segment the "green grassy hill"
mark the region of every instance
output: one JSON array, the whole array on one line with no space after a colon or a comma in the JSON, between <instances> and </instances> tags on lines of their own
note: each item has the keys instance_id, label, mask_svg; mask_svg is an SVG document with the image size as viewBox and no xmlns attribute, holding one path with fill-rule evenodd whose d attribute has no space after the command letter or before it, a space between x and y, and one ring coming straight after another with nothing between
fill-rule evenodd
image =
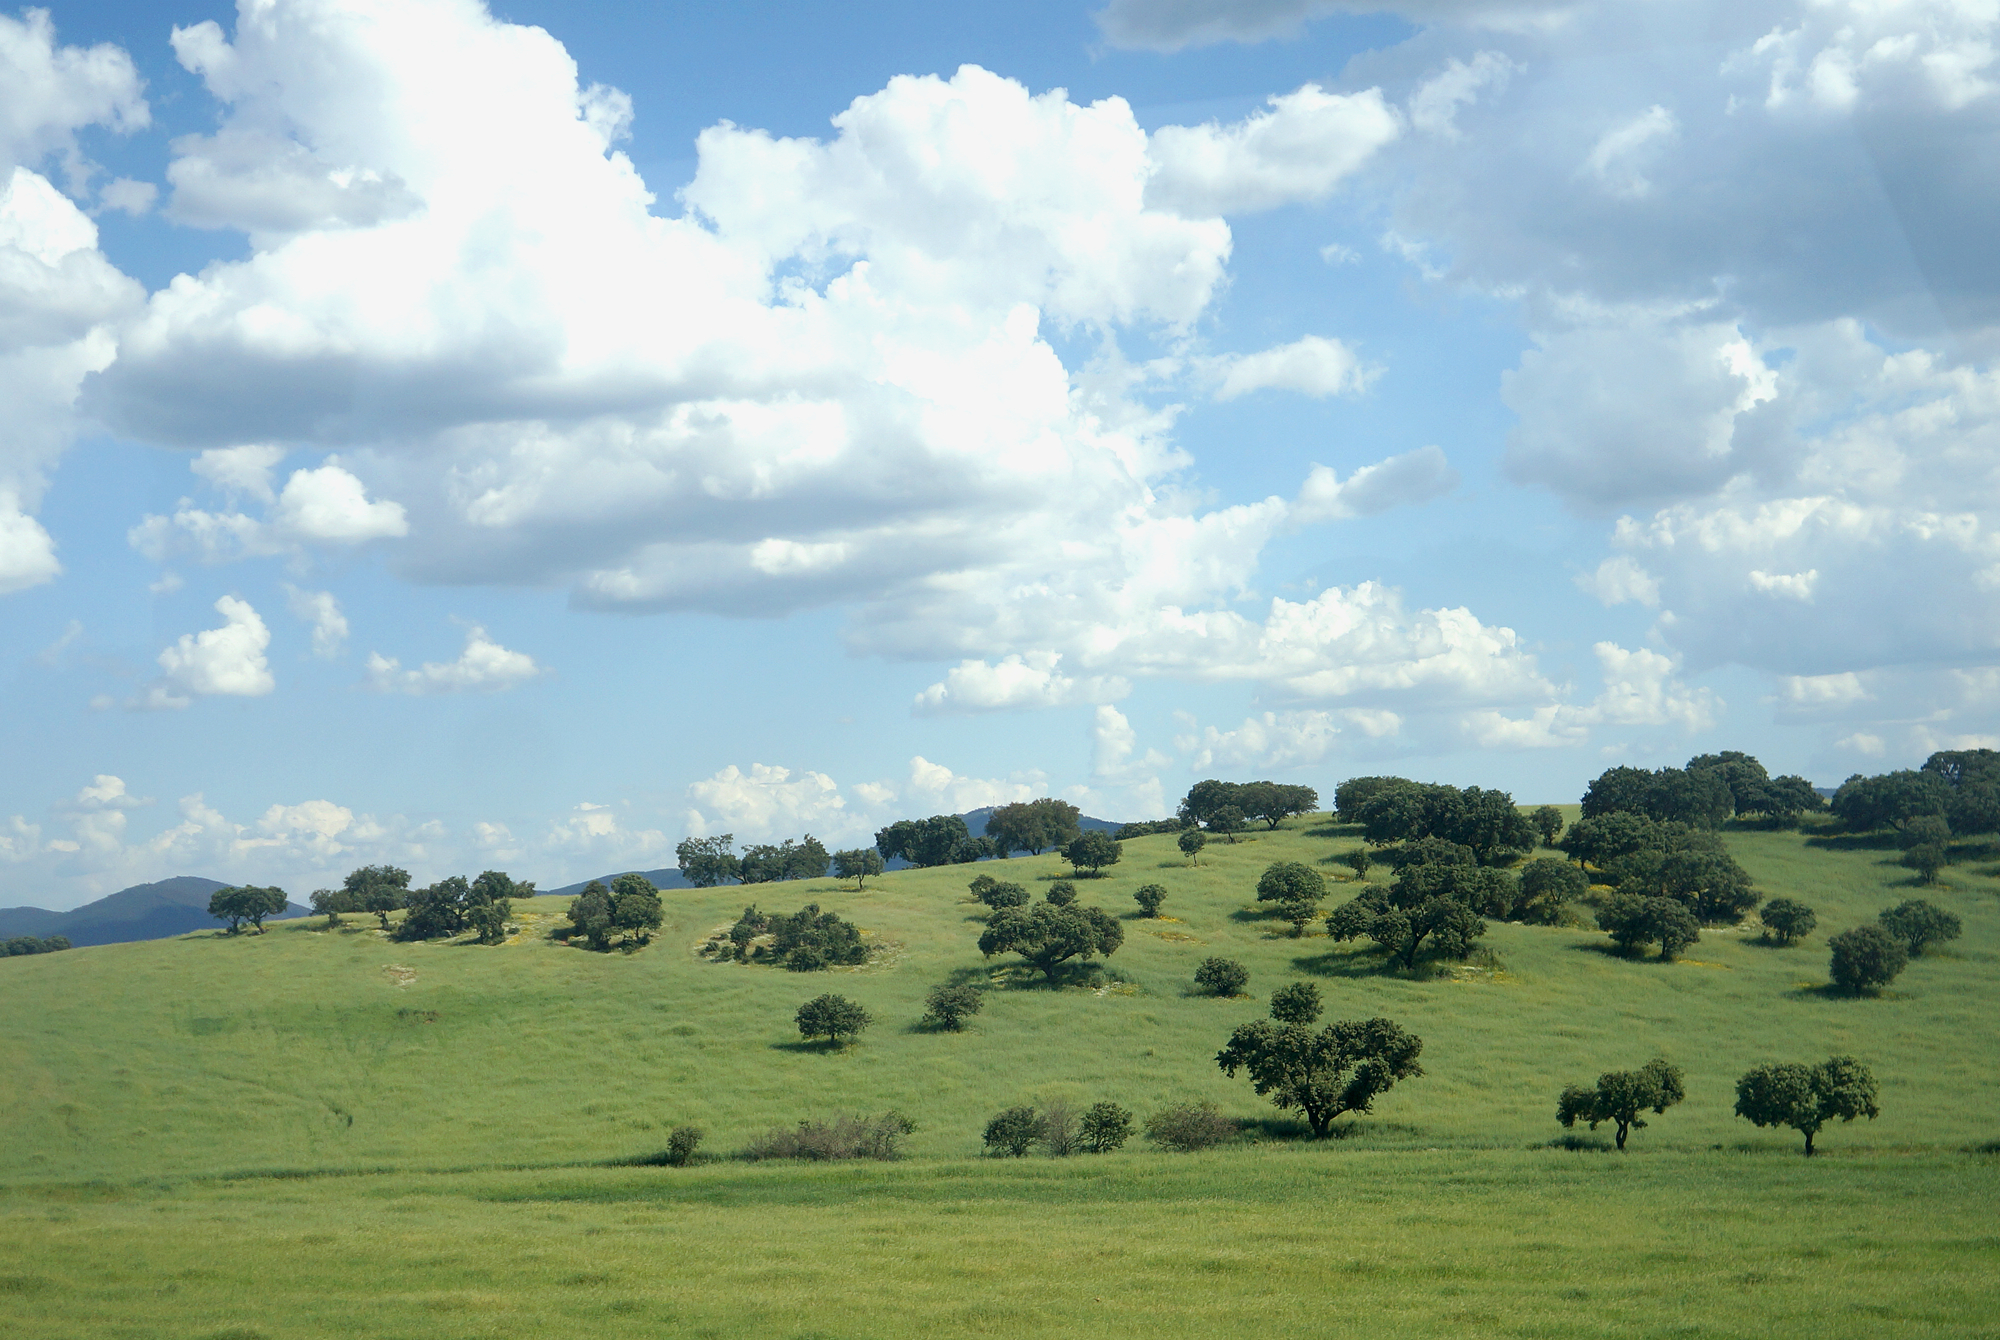
<instances>
[{"instance_id":1,"label":"green grassy hill","mask_svg":"<svg viewBox=\"0 0 2000 1340\"><path fill-rule=\"evenodd\" d=\"M1852 1052L1873 1065L1882 1085L1880 1121L1827 1133L1827 1147L1963 1146L2000 1137L1999 881L1961 865L1931 897L1965 917L1964 939L1915 963L1882 999L1827 996L1825 937L1911 894L1891 852L1813 849L1799 834L1731 832L1728 844L1768 895L1791 894L1819 909L1820 931L1797 948L1769 949L1741 931L1711 931L1677 964L1619 960L1596 932L1494 924L1486 940L1501 970L1463 969L1429 981L1382 973L1376 954L1317 935L1298 940L1254 903L1256 875L1274 859L1324 860L1358 841L1319 818L1209 849L1191 869L1165 836L1131 841L1106 878L1081 882L1082 900L1127 915L1138 884L1164 883L1169 921L1130 920L1106 987L1049 989L975 950L982 909L965 897L966 867L891 873L859 893L833 880L671 893L661 936L637 955L591 955L544 939L562 901L521 903L531 931L503 947L391 943L361 917L330 933L317 918L241 938L207 934L0 962L0 1064L11 1081L0 1098L0 1179L15 1182L284 1169L425 1169L588 1162L649 1153L677 1122L703 1125L715 1152L802 1117L897 1108L920 1122L909 1148L920 1158L972 1155L988 1114L1035 1097L1110 1098L1143 1114L1172 1099L1211 1097L1236 1116L1283 1124L1284 1117L1213 1066L1215 1049L1287 979L1320 981L1331 1017L1391 1016L1424 1038L1426 1077L1398 1086L1354 1132L1364 1145L1522 1148L1561 1135L1551 1116L1559 1087L1664 1054L1686 1069L1689 1099L1636 1138L1643 1147L1790 1146L1792 1133L1760 1132L1731 1116L1734 1077L1757 1062ZM753 895L769 910L815 901L858 922L883 948L869 967L810 975L703 960L694 947ZM791 1014L803 999L830 989L862 1001L878 1021L859 1043L837 1054L799 1045ZM963 1035L917 1031L924 991L955 974L993 980L985 1010ZM1253 973L1248 1000L1190 995L1194 966L1210 953L1241 959ZM1003 871L1038 890L1065 869L1050 856L1012 861Z\"/></svg>"}]
</instances>

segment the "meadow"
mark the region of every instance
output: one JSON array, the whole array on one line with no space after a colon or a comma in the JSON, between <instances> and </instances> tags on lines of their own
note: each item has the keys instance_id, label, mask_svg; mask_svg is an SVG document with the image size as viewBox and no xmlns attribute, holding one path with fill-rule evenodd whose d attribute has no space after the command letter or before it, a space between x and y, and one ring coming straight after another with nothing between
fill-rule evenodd
<instances>
[{"instance_id":1,"label":"meadow","mask_svg":"<svg viewBox=\"0 0 2000 1340\"><path fill-rule=\"evenodd\" d=\"M1366 947L1292 934L1254 902L1256 876L1275 859L1331 863L1359 840L1319 815L1208 848L1193 868L1164 836L1132 840L1104 879L1080 881L1081 899L1123 916L1127 937L1096 985L1053 987L974 948L984 911L966 897L967 867L896 872L856 890L833 879L669 893L661 935L638 954L591 954L547 940L563 900L517 904L526 931L504 946L389 943L366 917L88 949L0 963L0 1294L20 1335L216 1336L661 1334L892 1335L943 1324L953 1331L1595 1335L2000 1334L1995 1142L2000 1140L2000 882L1978 861L1951 867L1929 897L1964 917L1965 937L1918 960L1878 999L1827 992L1825 937L1915 893L1890 849L1733 828L1726 841L1766 896L1794 896L1819 909L1819 931L1791 949L1712 929L1677 963L1620 960L1596 931L1493 924L1482 961L1427 977L1389 974ZM1261 1015L1271 989L1297 978L1319 982L1330 1019L1387 1015L1423 1037L1425 1070L1320 1145L1212 1061L1233 1026ZM1052 1099L1117 1101L1143 1116L1171 1101L1207 1098L1246 1122L1252 1144L1190 1156L1133 1144L1122 1154L1001 1163L977 1158L983 1121L1000 1107ZM901 1165L612 1167L659 1151L673 1125L700 1125L715 1156L798 1119L895 1108L918 1122ZM1731 1115L1735 1076L1766 1060L1820 1060L1833 1051L1860 1056L1880 1080L1880 1119L1827 1129L1811 1162L1794 1132L1757 1130ZM867 967L811 974L704 960L696 947L751 899L780 912L812 900L859 923L879 949ZM1555 1125L1557 1091L1660 1054L1684 1068L1689 1094L1614 1156L1605 1137ZM792 1012L822 990L850 995L876 1017L858 1043L836 1052L799 1042ZM961 1034L921 1030L923 993L946 979L987 983L986 1007ZM1227 1001L1193 994L1194 965L1214 953L1248 965L1251 995ZM983 867L1040 889L1067 868L1047 855ZM1163 921L1138 919L1131 892L1152 881L1170 890Z\"/></svg>"}]
</instances>

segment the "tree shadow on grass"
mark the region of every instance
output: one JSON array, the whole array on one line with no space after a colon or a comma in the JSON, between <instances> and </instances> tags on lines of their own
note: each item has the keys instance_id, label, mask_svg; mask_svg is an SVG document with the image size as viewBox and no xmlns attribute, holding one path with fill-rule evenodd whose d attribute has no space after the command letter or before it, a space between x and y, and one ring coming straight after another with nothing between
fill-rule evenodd
<instances>
[{"instance_id":1,"label":"tree shadow on grass","mask_svg":"<svg viewBox=\"0 0 2000 1340\"><path fill-rule=\"evenodd\" d=\"M831 1043L821 1040L797 1040L770 1043L770 1049L801 1054L811 1054L832 1055L844 1053L854 1044L850 1043Z\"/></svg>"},{"instance_id":2,"label":"tree shadow on grass","mask_svg":"<svg viewBox=\"0 0 2000 1340\"><path fill-rule=\"evenodd\" d=\"M1577 1152L1606 1152L1615 1150L1615 1142L1608 1137L1572 1132L1544 1142L1528 1146L1532 1150L1555 1149Z\"/></svg>"},{"instance_id":3,"label":"tree shadow on grass","mask_svg":"<svg viewBox=\"0 0 2000 1340\"><path fill-rule=\"evenodd\" d=\"M1423 980L1429 976L1426 963L1420 962L1414 973L1404 969L1400 962L1374 948L1335 949L1319 954L1295 956L1291 964L1296 971L1321 978L1403 977L1412 980Z\"/></svg>"},{"instance_id":4,"label":"tree shadow on grass","mask_svg":"<svg viewBox=\"0 0 2000 1340\"><path fill-rule=\"evenodd\" d=\"M1350 824L1329 820L1303 830L1306 836L1317 838L1327 838L1360 837L1363 833L1363 826L1359 824Z\"/></svg>"},{"instance_id":5,"label":"tree shadow on grass","mask_svg":"<svg viewBox=\"0 0 2000 1340\"><path fill-rule=\"evenodd\" d=\"M1811 836L1805 839L1805 845L1821 850L1846 852L1868 850L1897 850L1897 836L1893 833L1872 832L1857 834L1835 834Z\"/></svg>"},{"instance_id":6,"label":"tree shadow on grass","mask_svg":"<svg viewBox=\"0 0 2000 1340\"><path fill-rule=\"evenodd\" d=\"M1817 1000L1835 1003L1851 1003L1868 1004L1878 1002L1908 1001L1915 998L1912 993L1883 988L1870 991L1850 991L1831 982L1798 984L1784 994L1791 999L1803 1001Z\"/></svg>"}]
</instances>

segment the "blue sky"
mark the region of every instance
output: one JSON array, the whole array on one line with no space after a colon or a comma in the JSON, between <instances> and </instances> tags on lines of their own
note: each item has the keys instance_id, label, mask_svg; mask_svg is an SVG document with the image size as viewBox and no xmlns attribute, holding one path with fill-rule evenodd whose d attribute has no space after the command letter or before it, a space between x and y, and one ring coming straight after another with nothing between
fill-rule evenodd
<instances>
[{"instance_id":1,"label":"blue sky","mask_svg":"<svg viewBox=\"0 0 2000 1340\"><path fill-rule=\"evenodd\" d=\"M1995 13L1970 0L1592 4L1544 0L1110 0L1109 4L634 7L251 0L232 6L81 3L0 15L0 633L9 768L0 778L0 902L68 907L130 883L188 872L306 891L381 859L428 878L496 866L544 883L671 860L688 832L861 843L888 820L1052 793L1113 819L1161 816L1202 775L1310 782L1388 771L1569 800L1602 768L1738 747L1825 784L1996 739L1996 502Z\"/></svg>"}]
</instances>

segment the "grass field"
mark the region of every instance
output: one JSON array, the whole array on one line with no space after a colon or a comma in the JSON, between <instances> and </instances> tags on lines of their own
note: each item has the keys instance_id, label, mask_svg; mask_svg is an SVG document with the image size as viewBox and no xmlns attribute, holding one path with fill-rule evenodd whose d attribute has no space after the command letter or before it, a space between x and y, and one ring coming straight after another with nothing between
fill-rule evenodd
<instances>
[{"instance_id":1,"label":"grass field","mask_svg":"<svg viewBox=\"0 0 2000 1340\"><path fill-rule=\"evenodd\" d=\"M1995 1158L1962 1152L2000 1139L2000 880L1961 864L1929 896L1965 918L1965 938L1918 961L1878 1000L1827 994L1825 937L1913 894L1891 852L1745 830L1727 838L1766 896L1793 895L1819 909L1819 932L1790 950L1710 930L1679 964L1619 960L1596 932L1494 924L1486 940L1499 965L1420 979L1382 972L1378 954L1316 936L1298 939L1254 904L1255 877L1274 859L1328 860L1358 840L1320 818L1209 849L1191 869L1165 836L1138 840L1081 898L1126 915L1140 883L1166 884L1168 921L1132 919L1103 986L1050 989L978 953L967 868L900 872L857 892L834 881L670 893L662 936L637 955L591 955L546 940L561 900L522 904L531 932L502 947L391 944L358 917L331 933L293 922L256 937L199 936L0 961L0 1290L23 1335L486 1335L662 1333L888 1335L947 1320L955 1331L1359 1333L1655 1334L1819 1334L1832 1333L1995 1334ZM1424 1038L1426 1076L1399 1085L1337 1142L1298 1146L1291 1122L1214 1068L1214 1051L1285 980L1318 980L1332 1018L1387 1014ZM1005 1105L1057 1096L1150 1111L1179 1098L1210 1098L1249 1122L1262 1147L1177 1157L1141 1147L1095 1160L971 1163L985 1118ZM862 1170L721 1164L687 1170L591 1167L656 1151L676 1123L702 1125L716 1154L798 1118L890 1109L915 1117L910 1163ZM1867 1060L1881 1081L1881 1119L1824 1132L1825 1160L1804 1161L1793 1132L1758 1131L1730 1115L1736 1075L1764 1060L1815 1060L1840 1050ZM858 922L882 947L869 967L814 975L704 961L694 947L753 895L780 912L811 899ZM1685 1068L1689 1098L1635 1137L1628 1157L1550 1149L1559 1088L1661 1053ZM798 1043L792 1011L827 989L859 999L877 1019L859 1043L834 1054ZM962 1035L918 1030L924 991L955 975L992 983L985 1010ZM1212 953L1249 965L1252 997L1221 1001L1189 994L1194 965ZM1049 856L1009 864L1035 890L1064 868Z\"/></svg>"}]
</instances>

